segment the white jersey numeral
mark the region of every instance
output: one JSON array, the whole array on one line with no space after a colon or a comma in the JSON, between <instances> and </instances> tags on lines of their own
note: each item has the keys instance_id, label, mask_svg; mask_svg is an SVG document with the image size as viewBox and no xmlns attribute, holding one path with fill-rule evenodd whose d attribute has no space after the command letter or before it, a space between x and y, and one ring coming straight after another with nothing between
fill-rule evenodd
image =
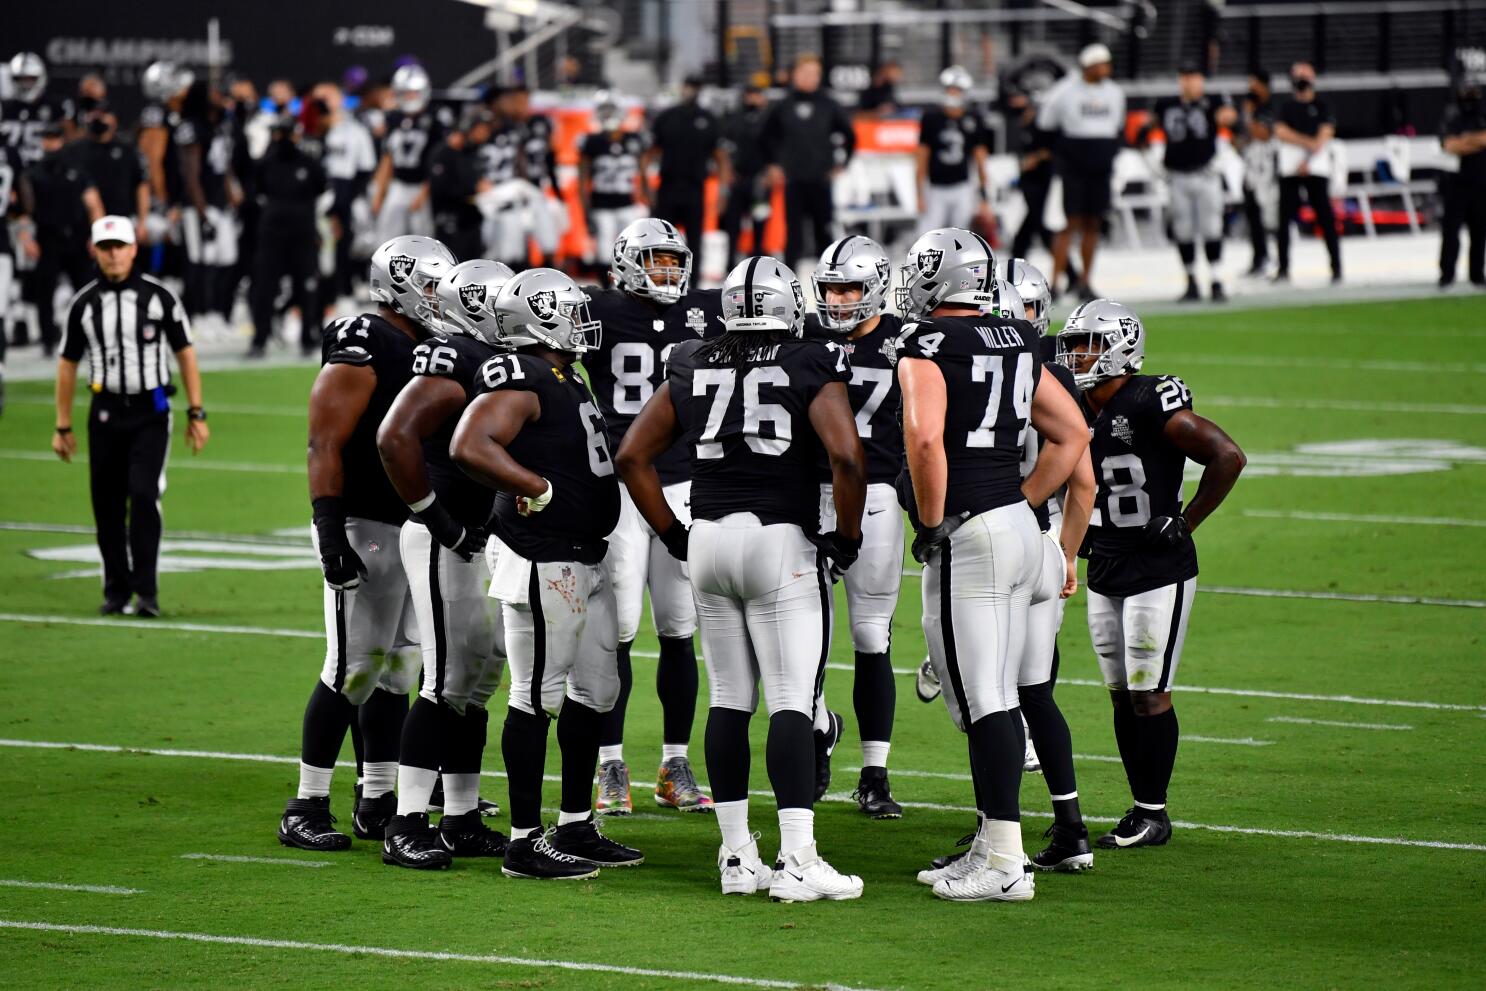
<instances>
[{"instance_id":1,"label":"white jersey numeral","mask_svg":"<svg viewBox=\"0 0 1486 991\"><path fill-rule=\"evenodd\" d=\"M973 382L986 382L989 375L991 385L984 417L978 428L968 433L966 443L967 448L991 448L996 446L994 429L998 421L1004 384L1003 355L977 355L973 357L971 376ZM1032 355L1023 352L1018 357L1012 385L1012 408L1019 422L1016 445L1019 449L1025 444L1032 399Z\"/></svg>"},{"instance_id":2,"label":"white jersey numeral","mask_svg":"<svg viewBox=\"0 0 1486 991\"><path fill-rule=\"evenodd\" d=\"M655 365L654 351L650 345L640 342L623 342L615 345L612 350L611 365L614 381L612 405L617 414L637 415L651 396L654 390L651 380Z\"/></svg>"},{"instance_id":3,"label":"white jersey numeral","mask_svg":"<svg viewBox=\"0 0 1486 991\"><path fill-rule=\"evenodd\" d=\"M761 402L761 389L765 387L786 388L789 384L788 374L782 367L766 365L751 369L744 378L743 412L744 416L743 433L746 444L755 453L770 456L783 455L792 443L791 419L787 410L779 404ZM723 444L716 439L723 425L728 406L736 389L737 371L729 368L699 369L693 377L693 397L703 397L712 388L716 389L697 447L697 458L703 460L718 459L724 455ZM772 436L763 436L762 425L770 423Z\"/></svg>"},{"instance_id":4,"label":"white jersey numeral","mask_svg":"<svg viewBox=\"0 0 1486 991\"><path fill-rule=\"evenodd\" d=\"M608 450L603 418L594 405L588 401L579 405L579 415L586 433L590 470L595 477L606 477L614 474L614 465Z\"/></svg>"},{"instance_id":5,"label":"white jersey numeral","mask_svg":"<svg viewBox=\"0 0 1486 991\"><path fill-rule=\"evenodd\" d=\"M709 388L715 387L716 391L697 447L697 458L701 460L720 459L723 455L723 446L716 439L736 385L736 372L731 369L698 369L693 377L693 397L705 396Z\"/></svg>"},{"instance_id":6,"label":"white jersey numeral","mask_svg":"<svg viewBox=\"0 0 1486 991\"><path fill-rule=\"evenodd\" d=\"M506 355L489 359L481 367L481 375L487 387L493 389L501 387L508 381L516 381L526 378L516 355Z\"/></svg>"},{"instance_id":7,"label":"white jersey numeral","mask_svg":"<svg viewBox=\"0 0 1486 991\"><path fill-rule=\"evenodd\" d=\"M890 392L894 373L891 369L854 367L852 381L853 386L871 385L871 391L860 409L856 411L855 418L859 434L863 440L873 437L872 420Z\"/></svg>"},{"instance_id":8,"label":"white jersey numeral","mask_svg":"<svg viewBox=\"0 0 1486 991\"><path fill-rule=\"evenodd\" d=\"M454 371L457 354L453 348L442 346L431 346L427 344L421 344L415 350L412 370L415 375L448 375Z\"/></svg>"},{"instance_id":9,"label":"white jersey numeral","mask_svg":"<svg viewBox=\"0 0 1486 991\"><path fill-rule=\"evenodd\" d=\"M1167 413L1180 408L1191 399L1191 392L1181 379L1173 376L1161 378L1157 385L1157 393L1161 400L1162 410Z\"/></svg>"},{"instance_id":10,"label":"white jersey numeral","mask_svg":"<svg viewBox=\"0 0 1486 991\"><path fill-rule=\"evenodd\" d=\"M1146 479L1143 464L1134 452L1104 458L1101 462L1100 469L1104 483L1109 488L1108 507L1108 525L1123 528L1144 526L1151 518L1149 495L1143 490ZM1116 472L1121 469L1128 471L1131 480L1127 483L1122 483L1117 480ZM1125 500L1133 500L1134 506L1131 512L1125 512Z\"/></svg>"}]
</instances>

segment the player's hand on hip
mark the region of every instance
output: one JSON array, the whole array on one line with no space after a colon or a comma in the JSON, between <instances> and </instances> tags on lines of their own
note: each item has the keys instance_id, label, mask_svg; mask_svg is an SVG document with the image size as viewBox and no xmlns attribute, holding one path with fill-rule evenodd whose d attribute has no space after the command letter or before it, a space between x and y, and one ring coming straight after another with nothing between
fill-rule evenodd
<instances>
[{"instance_id":1,"label":"player's hand on hip","mask_svg":"<svg viewBox=\"0 0 1486 991\"><path fill-rule=\"evenodd\" d=\"M69 428L64 431L60 429L54 432L51 439L51 447L61 460L69 464L77 451L77 440L75 435Z\"/></svg>"},{"instance_id":2,"label":"player's hand on hip","mask_svg":"<svg viewBox=\"0 0 1486 991\"><path fill-rule=\"evenodd\" d=\"M1157 546L1173 548L1181 546L1189 537L1190 533L1186 520L1182 515L1160 516L1152 518L1143 529L1143 536L1146 542Z\"/></svg>"},{"instance_id":3,"label":"player's hand on hip","mask_svg":"<svg viewBox=\"0 0 1486 991\"><path fill-rule=\"evenodd\" d=\"M517 496L515 501L518 514L522 516L529 516L539 513L546 508L553 498L553 488L549 480L544 492L537 496Z\"/></svg>"}]
</instances>

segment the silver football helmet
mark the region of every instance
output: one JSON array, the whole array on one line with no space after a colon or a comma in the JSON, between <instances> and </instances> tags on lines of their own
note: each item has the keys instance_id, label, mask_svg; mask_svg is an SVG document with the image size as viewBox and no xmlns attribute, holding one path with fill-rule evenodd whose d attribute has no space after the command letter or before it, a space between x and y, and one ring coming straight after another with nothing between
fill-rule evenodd
<instances>
[{"instance_id":1,"label":"silver football helmet","mask_svg":"<svg viewBox=\"0 0 1486 991\"><path fill-rule=\"evenodd\" d=\"M563 272L549 268L536 268L517 274L504 284L494 303L498 332L497 344L514 349L536 345L567 353L580 355L599 348L601 340L601 323L591 317L588 297L577 284Z\"/></svg>"},{"instance_id":2,"label":"silver football helmet","mask_svg":"<svg viewBox=\"0 0 1486 991\"><path fill-rule=\"evenodd\" d=\"M924 233L910 247L902 274L902 284L897 290L897 305L904 319L910 321L926 318L937 306L950 303L985 309L993 302L996 263L993 250L985 239L974 232L957 228L941 228Z\"/></svg>"},{"instance_id":3,"label":"silver football helmet","mask_svg":"<svg viewBox=\"0 0 1486 991\"><path fill-rule=\"evenodd\" d=\"M369 272L370 298L429 326L438 326L437 283L457 264L457 260L445 245L436 239L415 235L404 235L390 239L377 248L370 259Z\"/></svg>"},{"instance_id":4,"label":"silver football helmet","mask_svg":"<svg viewBox=\"0 0 1486 991\"><path fill-rule=\"evenodd\" d=\"M1142 321L1130 308L1113 300L1100 298L1083 303L1070 316L1057 337L1056 359L1074 374L1076 385L1085 392L1099 383L1122 375L1138 373L1144 363L1145 337ZM1088 368L1081 371L1078 366L1080 358L1096 356Z\"/></svg>"},{"instance_id":5,"label":"silver football helmet","mask_svg":"<svg viewBox=\"0 0 1486 991\"><path fill-rule=\"evenodd\" d=\"M802 287L792 270L775 259L764 256L755 256L743 260L729 274L722 289L722 309L726 331L739 333L781 331L797 338L804 334L805 301Z\"/></svg>"},{"instance_id":6,"label":"silver football helmet","mask_svg":"<svg viewBox=\"0 0 1486 991\"><path fill-rule=\"evenodd\" d=\"M674 304L688 291L693 265L693 255L676 227L668 221L655 218L643 218L632 222L622 229L614 244L610 278L613 285L630 295L651 300L662 305ZM657 266L654 259L655 253L669 253L681 259L680 266Z\"/></svg>"},{"instance_id":7,"label":"silver football helmet","mask_svg":"<svg viewBox=\"0 0 1486 991\"><path fill-rule=\"evenodd\" d=\"M1020 295L1012 283L1004 279L997 279L995 284L993 301L988 311L1004 319L1025 320L1026 307Z\"/></svg>"},{"instance_id":8,"label":"silver football helmet","mask_svg":"<svg viewBox=\"0 0 1486 991\"><path fill-rule=\"evenodd\" d=\"M1013 258L1007 262L1006 276L1018 293L1026 307L1034 312L1029 319L1040 335L1045 335L1050 327L1051 291L1048 281L1042 271L1021 258Z\"/></svg>"},{"instance_id":9,"label":"silver football helmet","mask_svg":"<svg viewBox=\"0 0 1486 991\"><path fill-rule=\"evenodd\" d=\"M447 332L469 335L492 347L499 343L499 330L494 305L500 290L515 274L506 264L486 259L473 259L453 266L438 283L435 292L441 325Z\"/></svg>"},{"instance_id":10,"label":"silver football helmet","mask_svg":"<svg viewBox=\"0 0 1486 991\"><path fill-rule=\"evenodd\" d=\"M400 67L394 72L391 82L391 89L398 108L407 114L420 114L428 105L431 92L431 82L427 72L421 65L409 64Z\"/></svg>"},{"instance_id":11,"label":"silver football helmet","mask_svg":"<svg viewBox=\"0 0 1486 991\"><path fill-rule=\"evenodd\" d=\"M823 253L811 278L815 300L817 316L823 329L845 334L882 311L891 285L891 262L885 249L872 239L861 235L852 235L833 242ZM859 283L863 292L859 301L847 304L828 304L826 300L826 286Z\"/></svg>"},{"instance_id":12,"label":"silver football helmet","mask_svg":"<svg viewBox=\"0 0 1486 991\"><path fill-rule=\"evenodd\" d=\"M147 67L141 78L141 89L148 100L161 103L169 100L192 85L195 79L194 73L189 69L167 60L153 62Z\"/></svg>"},{"instance_id":13,"label":"silver football helmet","mask_svg":"<svg viewBox=\"0 0 1486 991\"><path fill-rule=\"evenodd\" d=\"M963 91L968 91L974 83L968 70L959 65L951 65L942 71L939 76L940 86L946 89L957 89Z\"/></svg>"},{"instance_id":14,"label":"silver football helmet","mask_svg":"<svg viewBox=\"0 0 1486 991\"><path fill-rule=\"evenodd\" d=\"M16 99L29 103L37 100L43 95L47 81L47 75L45 63L39 55L33 52L23 51L13 56L9 61L8 66L13 92Z\"/></svg>"},{"instance_id":15,"label":"silver football helmet","mask_svg":"<svg viewBox=\"0 0 1486 991\"><path fill-rule=\"evenodd\" d=\"M594 119L599 128L600 132L605 133L616 131L622 127L625 117L625 110L619 103L617 97L609 91L603 90L598 92L595 96Z\"/></svg>"}]
</instances>

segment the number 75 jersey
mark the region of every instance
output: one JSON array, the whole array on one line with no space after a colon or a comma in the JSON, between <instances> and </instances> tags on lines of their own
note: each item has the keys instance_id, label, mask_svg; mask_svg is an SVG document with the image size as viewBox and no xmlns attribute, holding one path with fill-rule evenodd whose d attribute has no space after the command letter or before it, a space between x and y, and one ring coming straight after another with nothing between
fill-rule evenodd
<instances>
[{"instance_id":1,"label":"number 75 jersey","mask_svg":"<svg viewBox=\"0 0 1486 991\"><path fill-rule=\"evenodd\" d=\"M1192 409L1192 395L1181 379L1171 376L1132 376L1101 410L1092 425L1090 454L1098 486L1089 537L1088 585L1095 591L1112 596L1131 596L1197 576L1196 548L1190 537L1177 548L1147 544L1142 530L1153 517L1178 515L1181 511L1185 455L1164 436L1165 424L1180 411Z\"/></svg>"}]
</instances>

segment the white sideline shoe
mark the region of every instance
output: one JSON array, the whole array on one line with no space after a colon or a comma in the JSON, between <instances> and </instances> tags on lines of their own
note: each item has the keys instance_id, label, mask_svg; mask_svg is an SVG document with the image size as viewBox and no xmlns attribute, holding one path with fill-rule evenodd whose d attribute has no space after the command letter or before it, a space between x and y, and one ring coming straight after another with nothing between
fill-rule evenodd
<instances>
[{"instance_id":1,"label":"white sideline shoe","mask_svg":"<svg viewBox=\"0 0 1486 991\"><path fill-rule=\"evenodd\" d=\"M816 854L816 844L811 845L786 855L774 871L769 893L773 901L790 902L806 902L818 900L847 900L859 898L863 890L863 881L855 875L842 875Z\"/></svg>"},{"instance_id":2,"label":"white sideline shoe","mask_svg":"<svg viewBox=\"0 0 1486 991\"><path fill-rule=\"evenodd\" d=\"M718 866L720 870L722 893L728 895L751 895L761 890L768 890L775 873L761 862L757 848L757 840L760 834L754 833L748 843L737 850L729 850L725 844L719 847Z\"/></svg>"}]
</instances>

